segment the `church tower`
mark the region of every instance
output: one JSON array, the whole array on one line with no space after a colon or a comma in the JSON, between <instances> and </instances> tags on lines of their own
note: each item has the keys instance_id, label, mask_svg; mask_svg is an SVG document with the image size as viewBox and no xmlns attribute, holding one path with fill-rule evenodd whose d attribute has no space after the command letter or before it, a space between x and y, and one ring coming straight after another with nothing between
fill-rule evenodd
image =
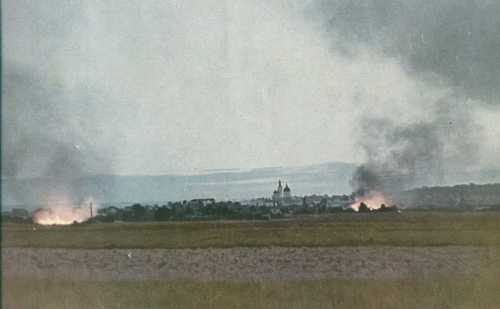
<instances>
[{"instance_id":1,"label":"church tower","mask_svg":"<svg viewBox=\"0 0 500 309\"><path fill-rule=\"evenodd\" d=\"M291 190L287 184L286 184L284 189L283 192L283 198L285 201L289 201L291 198Z\"/></svg>"},{"instance_id":2,"label":"church tower","mask_svg":"<svg viewBox=\"0 0 500 309\"><path fill-rule=\"evenodd\" d=\"M282 185L281 180L279 180L277 189L274 191L273 192L272 198L273 200L273 205L276 206L281 206L283 197L283 189Z\"/></svg>"}]
</instances>

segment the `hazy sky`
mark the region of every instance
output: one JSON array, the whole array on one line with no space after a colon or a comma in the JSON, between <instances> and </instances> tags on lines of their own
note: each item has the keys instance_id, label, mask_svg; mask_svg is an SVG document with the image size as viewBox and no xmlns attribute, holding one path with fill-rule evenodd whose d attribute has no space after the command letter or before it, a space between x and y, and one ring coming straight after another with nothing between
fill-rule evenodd
<instances>
[{"instance_id":1,"label":"hazy sky","mask_svg":"<svg viewBox=\"0 0 500 309\"><path fill-rule=\"evenodd\" d=\"M13 158L17 161L14 175L42 174L57 153L58 145L63 145L80 157L84 173L157 174L218 168L304 165L328 161L363 162L367 157L359 143L360 120L367 116L384 119L402 126L435 117L437 102L452 102L450 109L437 109L454 119L467 122L464 126L476 131L479 167L499 167L500 141L500 7L497 1L343 1L68 1L11 0L2 2L3 58L3 161Z\"/></svg>"}]
</instances>

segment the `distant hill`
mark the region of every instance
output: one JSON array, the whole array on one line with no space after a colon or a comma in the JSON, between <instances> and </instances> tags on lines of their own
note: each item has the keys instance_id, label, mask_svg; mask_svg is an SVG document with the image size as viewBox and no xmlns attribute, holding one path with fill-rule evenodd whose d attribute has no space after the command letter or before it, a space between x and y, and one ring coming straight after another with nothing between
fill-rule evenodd
<instances>
[{"instance_id":1,"label":"distant hill","mask_svg":"<svg viewBox=\"0 0 500 309\"><path fill-rule=\"evenodd\" d=\"M293 194L299 195L310 194L342 194L351 192L349 181L356 165L347 163L330 162L328 163L298 167L282 167L260 168L244 170L237 169L225 170L211 170L201 174L191 175L124 176L106 175L90 176L77 179L70 186L76 187L82 195L91 195L103 202L162 202L207 197L211 197L221 200L240 200L258 197L269 197L276 186L278 179L288 183L291 188ZM31 208L38 204L41 196L50 189L45 178L17 179L4 179L1 186L5 189L2 198L2 205L22 204ZM16 201L9 192L9 188L14 188L23 194L23 202Z\"/></svg>"},{"instance_id":2,"label":"distant hill","mask_svg":"<svg viewBox=\"0 0 500 309\"><path fill-rule=\"evenodd\" d=\"M422 208L483 208L500 207L500 183L494 184L486 184L480 185L474 184L438 187L425 187L402 192L393 196L392 198L394 202L403 207Z\"/></svg>"},{"instance_id":3,"label":"distant hill","mask_svg":"<svg viewBox=\"0 0 500 309\"><path fill-rule=\"evenodd\" d=\"M196 198L214 198L218 200L242 200L259 197L270 197L277 184L278 179L288 183L294 195L327 194L351 194L350 179L357 165L346 163L330 162L321 164L297 167L275 167L250 169L210 170L198 174L182 175L130 176L104 175L90 176L76 179L67 187L76 188L80 196L92 196L102 203L129 203L133 202L162 203L168 201L190 200ZM457 205L489 205L500 200L500 185L462 185L450 187L434 187L414 189L397 194L393 197L399 205L409 207L453 207ZM4 209L17 205L32 209L40 206L41 199L51 188L46 178L28 178L22 179L2 178L2 205ZM480 170L473 174L468 174L454 179L454 183L473 181L477 183L491 183L500 182L500 170ZM18 192L23 200L15 199L14 191Z\"/></svg>"}]
</instances>

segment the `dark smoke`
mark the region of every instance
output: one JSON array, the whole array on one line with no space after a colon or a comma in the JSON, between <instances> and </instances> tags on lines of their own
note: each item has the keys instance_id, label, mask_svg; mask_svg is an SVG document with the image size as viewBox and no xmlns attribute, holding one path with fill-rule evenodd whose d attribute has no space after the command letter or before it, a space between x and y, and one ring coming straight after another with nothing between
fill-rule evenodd
<instances>
[{"instance_id":1,"label":"dark smoke","mask_svg":"<svg viewBox=\"0 0 500 309\"><path fill-rule=\"evenodd\" d=\"M62 195L74 205L78 204L88 195L96 194L100 192L90 192L79 185L80 179L89 175L109 172L109 166L107 158L96 151L93 146L92 142L85 139L81 128L75 126L68 121L69 116L66 105L71 103L72 98L65 95L62 86L55 83L51 84L42 77L18 65L6 62L4 68L2 94L3 98L2 115L2 187L4 199L18 204L29 205L35 203L45 203L51 196ZM37 182L37 186L29 186L32 182Z\"/></svg>"},{"instance_id":2,"label":"dark smoke","mask_svg":"<svg viewBox=\"0 0 500 309\"><path fill-rule=\"evenodd\" d=\"M475 166L478 155L477 151L481 133L481 127L474 122L467 107L462 105L462 101L457 98L450 98L436 103L433 117L407 124L399 125L388 119L373 119L366 117L362 120L358 128L360 133L360 144L367 157L367 161L358 168L353 175L351 183L356 195L363 196L375 192L393 193L419 186L441 185L448 184L456 179L457 174Z\"/></svg>"},{"instance_id":3,"label":"dark smoke","mask_svg":"<svg viewBox=\"0 0 500 309\"><path fill-rule=\"evenodd\" d=\"M316 20L336 50L353 57L358 49L367 49L398 61L408 75L433 87L445 89L451 94L445 99L437 102L422 102L422 106L432 106L432 116L419 118L409 123L395 123L392 117L374 119L367 115L359 125L359 142L368 159L353 175L351 183L356 193L362 195L373 191L394 192L418 186L429 185L452 184L465 180L472 181L467 175L469 169L477 165L482 141L481 128L475 121L475 112L487 106L497 106L500 101L500 64L498 51L500 46L499 26L500 2L487 0L442 0L423 3L415 0L402 1L390 0L386 1L374 0L360 1L338 0L311 1L309 15L312 20ZM413 104L408 104L408 110L414 109ZM380 105L380 110L392 111Z\"/></svg>"},{"instance_id":4,"label":"dark smoke","mask_svg":"<svg viewBox=\"0 0 500 309\"><path fill-rule=\"evenodd\" d=\"M368 0L362 1L340 0L317 0L310 3L310 17L316 19L321 16L321 27L333 38L338 38L335 42L337 49L342 49L348 53L353 46L368 46L400 61L411 74L425 76L430 72L437 75L442 82L453 86L463 95L494 105L500 104L498 98L500 94L500 57L498 51L500 47L500 37L497 32L500 27L500 2L488 0L441 0L424 2L416 0Z\"/></svg>"},{"instance_id":5,"label":"dark smoke","mask_svg":"<svg viewBox=\"0 0 500 309\"><path fill-rule=\"evenodd\" d=\"M433 124L425 123L418 123L405 127L394 126L387 120L367 120L363 124L363 129L366 135L361 142L364 149L368 156L368 162L360 166L353 175L352 184L357 195L365 195L373 191L385 192L403 190L419 183L439 183L443 181L443 176L441 168L443 161L443 152L438 135Z\"/></svg>"}]
</instances>

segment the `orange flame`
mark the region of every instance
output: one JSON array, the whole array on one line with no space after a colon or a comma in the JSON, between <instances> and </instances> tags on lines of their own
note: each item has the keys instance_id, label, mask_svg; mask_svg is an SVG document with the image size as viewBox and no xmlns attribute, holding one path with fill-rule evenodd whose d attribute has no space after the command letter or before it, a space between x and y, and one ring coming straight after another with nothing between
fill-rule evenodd
<instances>
[{"instance_id":1,"label":"orange flame","mask_svg":"<svg viewBox=\"0 0 500 309\"><path fill-rule=\"evenodd\" d=\"M367 205L370 210L373 210L380 209L382 204L387 204L385 198L383 194L379 192L375 192L363 197L356 197L354 203L350 205L350 209L351 208L356 211L359 211L359 207L361 202L363 202Z\"/></svg>"},{"instance_id":2,"label":"orange flame","mask_svg":"<svg viewBox=\"0 0 500 309\"><path fill-rule=\"evenodd\" d=\"M95 204L92 199L88 199L79 206L72 206L63 199L64 201L54 202L46 208L39 209L33 213L33 221L38 224L45 225L69 225L75 223L75 222L80 223L85 221L91 218L91 214L90 207L95 207ZM95 216L95 208L92 212L92 217Z\"/></svg>"}]
</instances>

